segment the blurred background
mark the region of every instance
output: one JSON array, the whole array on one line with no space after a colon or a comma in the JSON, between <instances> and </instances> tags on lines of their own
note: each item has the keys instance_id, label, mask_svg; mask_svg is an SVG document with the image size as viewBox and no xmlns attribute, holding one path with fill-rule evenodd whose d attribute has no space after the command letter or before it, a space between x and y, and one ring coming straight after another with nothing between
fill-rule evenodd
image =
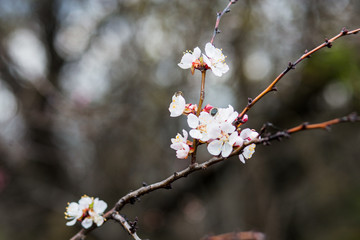
<instances>
[{"instance_id":1,"label":"blurred background","mask_svg":"<svg viewBox=\"0 0 360 240\"><path fill-rule=\"evenodd\" d=\"M68 202L78 201L83 194L100 198L108 203L110 209L120 197L146 183L156 182L187 166L190 161L176 159L174 150L170 149L170 139L187 126L185 117L169 118L168 107L174 92L181 90L188 102L198 103L201 74L180 69L177 65L185 50L193 50L197 45L202 49L211 38L217 12L226 7L227 0L168 1L164 0L143 1L132 0L0 0L0 215L0 239L68 239L81 229L79 225L72 227L65 226L64 212ZM138 235L143 238L162 240L199 239L206 236L234 231L254 230L264 232L269 239L285 240L319 240L360 240L360 123L334 125L330 132L319 130L298 133L279 143L274 141L271 146L258 146L253 157L244 165L236 157L174 183L172 190L161 190L143 197L134 205L127 205L122 212L131 220L138 216ZM239 0L221 20L220 27L221 33L215 38L215 46L223 49L231 70L220 79L208 71L205 103L225 108L229 103L240 112L247 103L247 98L256 96L291 62L301 56L305 49L311 49L340 32L343 27L350 29L359 28L360 0ZM280 81L277 92L270 93L249 112L249 121L245 126L259 130L264 123L270 122L280 129L286 129L306 121L315 123L343 116L355 111L360 112L360 34L338 39L332 48L322 50L300 64ZM87 239L131 239L117 223L109 222L89 235ZM210 158L205 149L201 149L198 158L200 162Z\"/></svg>"}]
</instances>

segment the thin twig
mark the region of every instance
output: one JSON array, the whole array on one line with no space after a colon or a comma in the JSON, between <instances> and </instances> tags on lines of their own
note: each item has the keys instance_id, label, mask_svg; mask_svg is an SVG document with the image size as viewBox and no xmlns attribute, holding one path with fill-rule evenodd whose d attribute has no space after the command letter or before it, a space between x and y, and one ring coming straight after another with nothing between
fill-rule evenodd
<instances>
[{"instance_id":1,"label":"thin twig","mask_svg":"<svg viewBox=\"0 0 360 240\"><path fill-rule=\"evenodd\" d=\"M226 13L230 11L230 7L231 5L236 3L239 0L230 0L228 4L224 9L222 12L218 12L217 15L216 21L213 34L212 38L210 42L212 45L216 35L220 33L219 26L220 21L222 16Z\"/></svg>"},{"instance_id":2,"label":"thin twig","mask_svg":"<svg viewBox=\"0 0 360 240\"><path fill-rule=\"evenodd\" d=\"M305 51L305 53L297 60L293 63L289 62L289 63L286 69L262 92L255 98L248 102L247 106L246 106L240 114L238 118L238 121L250 110L252 106L268 93L272 91L276 90L275 84L276 85L285 75L285 74L289 72L290 70L295 69L295 66L303 60L310 57L310 55L325 47L331 48L333 42L339 38L343 36L351 35L360 32L360 28L350 31L349 31L345 28L343 28L341 32L337 35L330 39L325 39L325 42L324 42L310 51ZM239 123L238 126L240 125Z\"/></svg>"},{"instance_id":3,"label":"thin twig","mask_svg":"<svg viewBox=\"0 0 360 240\"><path fill-rule=\"evenodd\" d=\"M196 114L196 115L198 118L200 114L202 109L202 105L205 97L205 84L206 74L206 70L202 70L204 71L201 71L202 75L201 84L200 95L199 99L198 108ZM197 139L193 139L193 147L194 149L191 155L191 165L193 165L196 161L196 156L198 141Z\"/></svg>"},{"instance_id":4,"label":"thin twig","mask_svg":"<svg viewBox=\"0 0 360 240\"><path fill-rule=\"evenodd\" d=\"M119 222L128 233L136 240L140 240L142 239L138 237L136 233L133 229L133 228L125 218L117 212L115 212L112 214L112 218L116 221Z\"/></svg>"},{"instance_id":5,"label":"thin twig","mask_svg":"<svg viewBox=\"0 0 360 240\"><path fill-rule=\"evenodd\" d=\"M282 138L286 138L290 136L290 135L301 131L317 129L322 129L329 130L331 126L336 124L348 122L360 122L360 117L356 114L358 113L352 113L348 115L343 117L342 117L319 123L312 124L306 123L306 122L294 127L287 130L281 131L279 131L270 135L264 137L260 139L256 142L257 144L261 143L266 144L273 140L281 140Z\"/></svg>"}]
</instances>

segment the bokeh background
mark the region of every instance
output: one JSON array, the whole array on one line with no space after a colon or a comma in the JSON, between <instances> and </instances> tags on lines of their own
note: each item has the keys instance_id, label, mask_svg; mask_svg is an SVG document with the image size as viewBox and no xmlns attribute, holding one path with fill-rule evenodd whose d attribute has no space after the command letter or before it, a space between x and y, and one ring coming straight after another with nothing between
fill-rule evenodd
<instances>
[{"instance_id":1,"label":"bokeh background","mask_svg":"<svg viewBox=\"0 0 360 240\"><path fill-rule=\"evenodd\" d=\"M227 0L168 1L164 0L143 1L132 0L0 0L0 239L67 239L80 230L80 226L65 227L64 213L67 202L77 201L84 193L105 200L111 207L122 196L146 183L156 182L187 166L189 161L176 159L175 152L169 147L171 138L186 127L186 117L170 118L168 109L173 93L181 90L188 102L198 103L201 74L180 69L177 65L184 51L199 46L202 50L211 37L217 12L226 7ZM291 240L355 240L360 239L360 123L334 125L331 131L316 130L297 133L287 140L267 146L257 146L255 155L244 165L235 157L227 161L174 183L172 190L162 190L142 197L140 202L125 207L122 213L132 220L138 216L139 234L142 238L163 240L198 239L208 235L237 231L253 230L265 232L269 239ZM220 79L208 72L205 102L220 107L230 104L240 112L246 104L248 97L255 97L286 67L289 61L294 61L307 49L311 49L339 32L344 26L350 29L359 28L360 0L240 0L220 22L221 33L214 42L227 56L230 71ZM360 34L339 39L331 49L323 49L299 65L278 84L278 92L270 93L250 111L247 126L259 130L264 123L271 122L279 129L286 129L306 121L315 123L346 115L354 111L360 112ZM89 234L88 239L131 239L118 224L110 222ZM203 161L210 157L206 150L200 150L198 160Z\"/></svg>"}]
</instances>

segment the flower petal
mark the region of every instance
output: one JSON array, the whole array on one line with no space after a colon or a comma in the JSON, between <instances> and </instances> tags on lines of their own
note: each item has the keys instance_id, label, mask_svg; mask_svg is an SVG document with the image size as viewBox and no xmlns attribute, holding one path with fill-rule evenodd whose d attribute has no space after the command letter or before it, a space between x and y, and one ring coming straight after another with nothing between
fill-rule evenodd
<instances>
[{"instance_id":1,"label":"flower petal","mask_svg":"<svg viewBox=\"0 0 360 240\"><path fill-rule=\"evenodd\" d=\"M92 219L88 217L89 218L85 218L82 222L81 225L86 229L90 228L92 226L93 222L93 220Z\"/></svg>"},{"instance_id":2,"label":"flower petal","mask_svg":"<svg viewBox=\"0 0 360 240\"><path fill-rule=\"evenodd\" d=\"M105 201L101 200L100 201L97 197L94 201L94 203L93 210L98 214L102 214L105 210L107 207L107 203Z\"/></svg>"},{"instance_id":3,"label":"flower petal","mask_svg":"<svg viewBox=\"0 0 360 240\"><path fill-rule=\"evenodd\" d=\"M189 131L190 136L195 139L201 139L203 136L199 130L193 129Z\"/></svg>"},{"instance_id":4,"label":"flower petal","mask_svg":"<svg viewBox=\"0 0 360 240\"><path fill-rule=\"evenodd\" d=\"M243 155L241 154L239 154L239 158L241 162L245 164L245 160Z\"/></svg>"},{"instance_id":5,"label":"flower petal","mask_svg":"<svg viewBox=\"0 0 360 240\"><path fill-rule=\"evenodd\" d=\"M222 148L222 154L220 154L224 157L228 157L232 151L233 148L231 147L233 146L228 143L225 143Z\"/></svg>"},{"instance_id":6,"label":"flower petal","mask_svg":"<svg viewBox=\"0 0 360 240\"><path fill-rule=\"evenodd\" d=\"M209 143L207 148L210 154L215 156L219 155L222 149L222 142L218 140L215 140L210 143Z\"/></svg>"},{"instance_id":7,"label":"flower petal","mask_svg":"<svg viewBox=\"0 0 360 240\"><path fill-rule=\"evenodd\" d=\"M197 116L191 113L191 114L188 115L187 122L190 128L197 128L199 124L199 120Z\"/></svg>"},{"instance_id":8,"label":"flower petal","mask_svg":"<svg viewBox=\"0 0 360 240\"><path fill-rule=\"evenodd\" d=\"M194 48L193 54L192 54L194 58L195 59L196 59L200 58L201 54L201 51L199 47L195 47L197 48Z\"/></svg>"},{"instance_id":9,"label":"flower petal","mask_svg":"<svg viewBox=\"0 0 360 240\"><path fill-rule=\"evenodd\" d=\"M72 226L76 223L77 219L75 217L74 219L66 223L67 226Z\"/></svg>"}]
</instances>

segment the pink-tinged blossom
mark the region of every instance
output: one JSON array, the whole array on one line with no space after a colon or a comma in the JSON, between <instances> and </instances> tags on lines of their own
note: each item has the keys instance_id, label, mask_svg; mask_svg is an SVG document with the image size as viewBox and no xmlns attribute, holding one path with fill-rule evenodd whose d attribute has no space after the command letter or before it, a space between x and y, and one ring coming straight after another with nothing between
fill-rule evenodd
<instances>
[{"instance_id":1,"label":"pink-tinged blossom","mask_svg":"<svg viewBox=\"0 0 360 240\"><path fill-rule=\"evenodd\" d=\"M177 117L181 115L182 115L185 109L186 103L184 97L183 97L181 92L178 92L174 94L172 98L172 101L169 107L170 115L172 117Z\"/></svg>"},{"instance_id":2,"label":"pink-tinged blossom","mask_svg":"<svg viewBox=\"0 0 360 240\"><path fill-rule=\"evenodd\" d=\"M188 157L190 149L187 138L188 138L188 134L186 130L183 130L183 136L180 136L182 135L178 133L176 136L176 138L172 138L171 140L172 144L169 146L173 149L176 150L176 154L177 158L181 159L185 159Z\"/></svg>"},{"instance_id":3,"label":"pink-tinged blossom","mask_svg":"<svg viewBox=\"0 0 360 240\"><path fill-rule=\"evenodd\" d=\"M240 136L244 141L245 143L249 142L254 139L258 137L259 135L257 132L248 128L245 129L240 132ZM250 145L244 148L242 153L239 156L240 161L244 163L245 163L245 159L250 159L254 153L255 151L256 144L250 144Z\"/></svg>"},{"instance_id":4,"label":"pink-tinged blossom","mask_svg":"<svg viewBox=\"0 0 360 240\"><path fill-rule=\"evenodd\" d=\"M222 50L214 47L211 43L207 43L205 46L205 51L206 55L202 53L203 57L203 60L216 76L220 77L229 70L228 66L225 62L225 57L222 52Z\"/></svg>"},{"instance_id":5,"label":"pink-tinged blossom","mask_svg":"<svg viewBox=\"0 0 360 240\"><path fill-rule=\"evenodd\" d=\"M214 155L216 156L220 154L220 152L223 157L228 157L232 151L234 145L239 146L243 145L243 140L238 134L238 133L233 125L229 123L225 122L221 124L220 123L219 131L217 136L214 135L210 136L213 140L209 143L207 148L210 154ZM215 131L211 132L215 134Z\"/></svg>"},{"instance_id":6,"label":"pink-tinged blossom","mask_svg":"<svg viewBox=\"0 0 360 240\"><path fill-rule=\"evenodd\" d=\"M82 226L86 229L90 228L94 222L98 227L102 225L105 220L102 215L107 207L107 204L103 201L97 198L89 197L85 195L78 201L78 203L74 202L68 203L68 207L66 209L65 215L65 219L71 220L65 224L69 226L75 225L76 221L80 221Z\"/></svg>"}]
</instances>

